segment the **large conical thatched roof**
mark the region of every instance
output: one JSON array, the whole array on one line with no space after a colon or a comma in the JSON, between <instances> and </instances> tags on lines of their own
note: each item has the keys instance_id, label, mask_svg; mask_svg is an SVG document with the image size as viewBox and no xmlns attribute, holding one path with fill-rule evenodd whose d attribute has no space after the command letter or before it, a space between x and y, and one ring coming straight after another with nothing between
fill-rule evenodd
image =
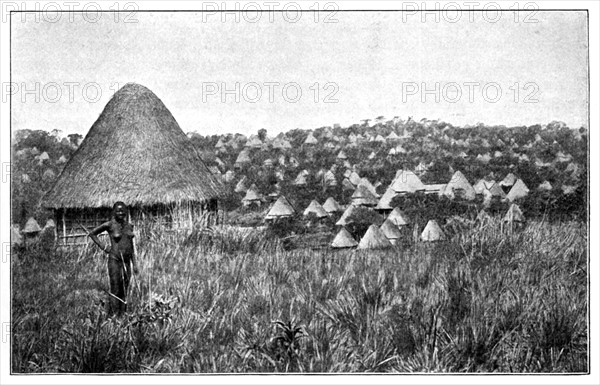
<instances>
[{"instance_id":1,"label":"large conical thatched roof","mask_svg":"<svg viewBox=\"0 0 600 385\"><path fill-rule=\"evenodd\" d=\"M200 156L167 108L155 94L141 85L128 83L113 96L91 128L76 152L68 162L52 189L44 196L43 205L50 208L77 208L110 207L117 201L123 201L130 205L147 205L209 200L223 194L222 183L210 173Z\"/></svg>"},{"instance_id":2,"label":"large conical thatched roof","mask_svg":"<svg viewBox=\"0 0 600 385\"><path fill-rule=\"evenodd\" d=\"M288 217L294 214L294 209L289 202L284 196L280 196L270 209L265 218L267 220L285 217Z\"/></svg>"},{"instance_id":3,"label":"large conical thatched roof","mask_svg":"<svg viewBox=\"0 0 600 385\"><path fill-rule=\"evenodd\" d=\"M442 230L439 226L435 220L430 220L427 224L421 235L421 239L424 241L435 241L444 240L445 236Z\"/></svg>"},{"instance_id":4,"label":"large conical thatched roof","mask_svg":"<svg viewBox=\"0 0 600 385\"><path fill-rule=\"evenodd\" d=\"M392 247L392 245L388 239L382 231L376 225L372 224L368 229L360 241L357 249L376 249Z\"/></svg>"},{"instance_id":5,"label":"large conical thatched roof","mask_svg":"<svg viewBox=\"0 0 600 385\"><path fill-rule=\"evenodd\" d=\"M331 248L347 248L354 247L359 244L343 226L335 237L331 244Z\"/></svg>"}]
</instances>

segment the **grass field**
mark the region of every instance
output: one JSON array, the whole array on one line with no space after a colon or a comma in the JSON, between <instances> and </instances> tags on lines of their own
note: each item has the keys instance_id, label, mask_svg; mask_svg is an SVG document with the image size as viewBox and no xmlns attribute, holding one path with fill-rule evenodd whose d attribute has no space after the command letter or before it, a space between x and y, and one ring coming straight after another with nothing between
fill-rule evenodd
<instances>
[{"instance_id":1,"label":"grass field","mask_svg":"<svg viewBox=\"0 0 600 385\"><path fill-rule=\"evenodd\" d=\"M223 229L210 234L180 235L150 231L138 237L139 274L131 287L128 316L108 319L105 310L107 282L106 259L96 250L58 255L36 249L12 255L12 372L170 372L241 373L258 372L588 372L587 289L587 231L585 225L573 222L556 224L532 222L522 231L508 235L501 232L498 218L439 244L416 243L407 248L382 251L284 251L278 241L267 238L263 231Z\"/></svg>"}]
</instances>

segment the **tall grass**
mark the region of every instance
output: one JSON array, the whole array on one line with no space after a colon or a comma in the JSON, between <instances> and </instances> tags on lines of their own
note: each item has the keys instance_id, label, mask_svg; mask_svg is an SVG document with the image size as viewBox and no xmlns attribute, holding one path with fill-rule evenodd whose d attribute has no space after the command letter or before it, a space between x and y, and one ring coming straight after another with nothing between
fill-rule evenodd
<instances>
[{"instance_id":1,"label":"tall grass","mask_svg":"<svg viewBox=\"0 0 600 385\"><path fill-rule=\"evenodd\" d=\"M164 232L157 228L145 230L138 241L139 274L131 283L127 317L107 318L105 310L107 295L106 259L94 249L64 253L43 258L33 250L13 258L12 369L16 372L209 372L213 373L294 372L587 372L587 242L585 225L576 223L530 223L523 231L501 232L499 218L484 224L476 224L443 244L417 244L385 251L313 251L304 249L285 252L278 240L267 238L264 231L221 228L188 234Z\"/></svg>"}]
</instances>

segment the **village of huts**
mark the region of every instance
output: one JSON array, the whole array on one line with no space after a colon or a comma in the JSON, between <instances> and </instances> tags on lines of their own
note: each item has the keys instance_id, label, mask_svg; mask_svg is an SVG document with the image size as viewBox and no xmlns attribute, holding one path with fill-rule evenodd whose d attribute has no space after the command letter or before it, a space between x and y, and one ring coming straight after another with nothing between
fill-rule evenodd
<instances>
[{"instance_id":1,"label":"village of huts","mask_svg":"<svg viewBox=\"0 0 600 385\"><path fill-rule=\"evenodd\" d=\"M497 217L504 230L511 231L531 220L581 218L585 211L587 130L568 127L557 121L531 127L475 126L457 127L443 121L381 116L344 127L336 123L308 130L281 131L272 137L265 128L250 136L232 132L203 136L183 129L157 95L142 85L131 83L117 91L86 135L61 136L60 131L22 130L13 133L13 244L34 244L45 231L56 246L79 246L89 244L85 231L109 219L112 203L122 200L131 206L130 219L140 225L159 225L171 232L213 227L275 229L273 234L287 240L286 247L294 248L367 250L404 247L415 242L445 242L464 229L479 223L482 216Z\"/></svg>"}]
</instances>

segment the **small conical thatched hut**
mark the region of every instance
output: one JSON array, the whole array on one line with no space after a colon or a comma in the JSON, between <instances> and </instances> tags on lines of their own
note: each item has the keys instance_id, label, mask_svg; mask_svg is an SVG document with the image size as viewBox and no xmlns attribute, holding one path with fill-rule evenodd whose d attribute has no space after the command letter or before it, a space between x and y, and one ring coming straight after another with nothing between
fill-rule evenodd
<instances>
[{"instance_id":1,"label":"small conical thatched hut","mask_svg":"<svg viewBox=\"0 0 600 385\"><path fill-rule=\"evenodd\" d=\"M502 188L505 189L509 189L516 183L517 179L517 177L512 173L508 173L505 178L499 183Z\"/></svg>"},{"instance_id":2,"label":"small conical thatched hut","mask_svg":"<svg viewBox=\"0 0 600 385\"><path fill-rule=\"evenodd\" d=\"M367 178L363 177L359 183L358 186L363 185L376 197L379 198L379 194L377 192L375 187Z\"/></svg>"},{"instance_id":3,"label":"small conical thatched hut","mask_svg":"<svg viewBox=\"0 0 600 385\"><path fill-rule=\"evenodd\" d=\"M247 177L245 176L243 176L237 183L234 189L234 192L238 193L242 193L246 192L248 188L246 184L247 184Z\"/></svg>"},{"instance_id":4,"label":"small conical thatched hut","mask_svg":"<svg viewBox=\"0 0 600 385\"><path fill-rule=\"evenodd\" d=\"M387 212L392 210L391 201L392 203L393 198L397 196L398 194L392 189L388 187L386 191L379 200L377 205L375 209L381 212Z\"/></svg>"},{"instance_id":5,"label":"small conical thatched hut","mask_svg":"<svg viewBox=\"0 0 600 385\"><path fill-rule=\"evenodd\" d=\"M381 226L380 229L390 242L393 245L397 244L398 240L402 237L402 235L400 231L396 225L391 221L387 218Z\"/></svg>"},{"instance_id":6,"label":"small conical thatched hut","mask_svg":"<svg viewBox=\"0 0 600 385\"><path fill-rule=\"evenodd\" d=\"M383 232L373 223L368 229L360 241L357 248L360 249L377 249L388 248L392 246L390 242Z\"/></svg>"},{"instance_id":7,"label":"small conical thatched hut","mask_svg":"<svg viewBox=\"0 0 600 385\"><path fill-rule=\"evenodd\" d=\"M528 195L529 191L529 189L521 179L518 179L514 184L509 192L506 196L507 199L512 202L513 201L517 199L522 198Z\"/></svg>"},{"instance_id":8,"label":"small conical thatched hut","mask_svg":"<svg viewBox=\"0 0 600 385\"><path fill-rule=\"evenodd\" d=\"M306 145L313 145L318 144L318 141L314 136L312 132L309 132L303 144Z\"/></svg>"},{"instance_id":9,"label":"small conical thatched hut","mask_svg":"<svg viewBox=\"0 0 600 385\"><path fill-rule=\"evenodd\" d=\"M456 171L449 182L445 187L441 194L449 197L453 199L458 196L468 200L472 200L476 197L476 192L462 172Z\"/></svg>"},{"instance_id":10,"label":"small conical thatched hut","mask_svg":"<svg viewBox=\"0 0 600 385\"><path fill-rule=\"evenodd\" d=\"M350 248L354 247L358 245L358 243L346 229L343 226L331 243L331 247L336 249L341 248Z\"/></svg>"},{"instance_id":11,"label":"small conical thatched hut","mask_svg":"<svg viewBox=\"0 0 600 385\"><path fill-rule=\"evenodd\" d=\"M376 197L366 186L361 184L356 189L351 197L353 205L358 206L363 206L372 207L376 206L378 202Z\"/></svg>"},{"instance_id":12,"label":"small conical thatched hut","mask_svg":"<svg viewBox=\"0 0 600 385\"><path fill-rule=\"evenodd\" d=\"M487 199L498 199L502 200L506 198L506 195L503 190L500 186L499 183L494 183L489 189L484 191L484 198Z\"/></svg>"},{"instance_id":13,"label":"small conical thatched hut","mask_svg":"<svg viewBox=\"0 0 600 385\"><path fill-rule=\"evenodd\" d=\"M348 218L352 215L356 208L357 207L353 205L349 205L344 212L340 218L336 223L336 225L341 226L345 226L351 222L348 222Z\"/></svg>"},{"instance_id":14,"label":"small conical thatched hut","mask_svg":"<svg viewBox=\"0 0 600 385\"><path fill-rule=\"evenodd\" d=\"M354 171L352 171L349 176L348 178L351 183L355 186L358 186L362 180L360 176Z\"/></svg>"},{"instance_id":15,"label":"small conical thatched hut","mask_svg":"<svg viewBox=\"0 0 600 385\"><path fill-rule=\"evenodd\" d=\"M540 184L537 188L540 191L551 191L553 188L549 181L547 180L544 181L544 182Z\"/></svg>"},{"instance_id":16,"label":"small conical thatched hut","mask_svg":"<svg viewBox=\"0 0 600 385\"><path fill-rule=\"evenodd\" d=\"M242 168L245 165L250 163L251 162L250 155L249 151L247 149L243 149L239 154L235 162L234 167L238 168Z\"/></svg>"},{"instance_id":17,"label":"small conical thatched hut","mask_svg":"<svg viewBox=\"0 0 600 385\"><path fill-rule=\"evenodd\" d=\"M323 209L330 214L342 211L342 208L338 203L333 197L329 197L325 202L323 205Z\"/></svg>"},{"instance_id":18,"label":"small conical thatched hut","mask_svg":"<svg viewBox=\"0 0 600 385\"><path fill-rule=\"evenodd\" d=\"M406 218L405 214L397 207L395 208L394 208L390 214L387 219L399 227L408 225L409 222Z\"/></svg>"},{"instance_id":19,"label":"small conical thatched hut","mask_svg":"<svg viewBox=\"0 0 600 385\"><path fill-rule=\"evenodd\" d=\"M270 209L266 216L265 215L265 220L273 220L292 216L296 212L292 206L289 202L284 196L280 196Z\"/></svg>"},{"instance_id":20,"label":"small conical thatched hut","mask_svg":"<svg viewBox=\"0 0 600 385\"><path fill-rule=\"evenodd\" d=\"M395 141L400 139L400 138L396 133L392 131L386 138L387 141Z\"/></svg>"},{"instance_id":21,"label":"small conical thatched hut","mask_svg":"<svg viewBox=\"0 0 600 385\"><path fill-rule=\"evenodd\" d=\"M411 171L403 170L404 171L397 172L396 176L390 187L398 194L404 194L413 193L421 191L425 192L425 187L418 176Z\"/></svg>"},{"instance_id":22,"label":"small conical thatched hut","mask_svg":"<svg viewBox=\"0 0 600 385\"><path fill-rule=\"evenodd\" d=\"M439 226L435 220L430 220L427 224L421 235L421 240L427 242L438 241L445 240L445 236L442 230Z\"/></svg>"},{"instance_id":23,"label":"small conical thatched hut","mask_svg":"<svg viewBox=\"0 0 600 385\"><path fill-rule=\"evenodd\" d=\"M514 223L512 222L517 222L521 223L525 222L525 218L519 206L513 203L509 208L507 212L503 218L503 222Z\"/></svg>"},{"instance_id":24,"label":"small conical thatched hut","mask_svg":"<svg viewBox=\"0 0 600 385\"><path fill-rule=\"evenodd\" d=\"M329 170L325 172L323 176L323 185L329 187L337 186L337 183L334 172L333 172L330 170Z\"/></svg>"},{"instance_id":25,"label":"small conical thatched hut","mask_svg":"<svg viewBox=\"0 0 600 385\"><path fill-rule=\"evenodd\" d=\"M307 185L307 181L306 177L307 175L305 171L301 171L297 176L293 183L293 185L298 186L303 186Z\"/></svg>"},{"instance_id":26,"label":"small conical thatched hut","mask_svg":"<svg viewBox=\"0 0 600 385\"><path fill-rule=\"evenodd\" d=\"M217 199L223 192L222 182L210 173L198 152L181 129L169 110L153 92L138 84L129 83L115 93L91 128L81 144L66 165L54 185L42 200L43 206L54 210L59 232L64 241L73 230L82 233L76 222L91 228L109 219L113 204L119 200L129 205L132 222L145 221L150 218L178 226L193 225L196 219L217 210Z\"/></svg>"},{"instance_id":27,"label":"small conical thatched hut","mask_svg":"<svg viewBox=\"0 0 600 385\"><path fill-rule=\"evenodd\" d=\"M56 175L52 169L46 169L42 176L42 179L45 181L53 181L56 177Z\"/></svg>"},{"instance_id":28,"label":"small conical thatched hut","mask_svg":"<svg viewBox=\"0 0 600 385\"><path fill-rule=\"evenodd\" d=\"M45 226L44 226L43 230L50 229L54 229L56 226L55 221L52 219L48 219L46 222Z\"/></svg>"},{"instance_id":29,"label":"small conical thatched hut","mask_svg":"<svg viewBox=\"0 0 600 385\"><path fill-rule=\"evenodd\" d=\"M355 190L355 186L352 184L348 178L344 178L342 181L342 189L344 190L353 191Z\"/></svg>"},{"instance_id":30,"label":"small conical thatched hut","mask_svg":"<svg viewBox=\"0 0 600 385\"><path fill-rule=\"evenodd\" d=\"M329 216L328 212L315 200L312 200L307 208L304 210L303 215L306 216L312 213L318 218L324 218Z\"/></svg>"},{"instance_id":31,"label":"small conical thatched hut","mask_svg":"<svg viewBox=\"0 0 600 385\"><path fill-rule=\"evenodd\" d=\"M257 189L255 185L253 185L247 190L245 195L242 200L243 207L247 207L254 204L258 206L260 206L262 202L261 203L261 199L262 199L260 195L257 191Z\"/></svg>"},{"instance_id":32,"label":"small conical thatched hut","mask_svg":"<svg viewBox=\"0 0 600 385\"><path fill-rule=\"evenodd\" d=\"M37 234L42 231L42 229L39 225L37 221L32 217L30 217L26 223L24 229L23 227L22 233L23 233L29 236Z\"/></svg>"}]
</instances>

